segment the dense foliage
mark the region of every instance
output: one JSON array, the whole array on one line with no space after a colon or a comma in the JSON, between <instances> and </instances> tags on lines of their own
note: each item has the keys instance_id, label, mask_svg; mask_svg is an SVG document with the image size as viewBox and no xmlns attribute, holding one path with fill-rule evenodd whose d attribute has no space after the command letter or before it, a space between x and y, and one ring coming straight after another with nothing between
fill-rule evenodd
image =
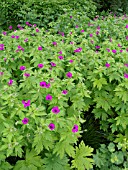
<instances>
[{"instance_id":1,"label":"dense foliage","mask_svg":"<svg viewBox=\"0 0 128 170\"><path fill-rule=\"evenodd\" d=\"M128 168L128 77L128 16L124 15L119 17L109 15L105 17L99 16L91 20L89 14L91 7L85 5L86 13L81 9L85 6L80 5L80 9L74 9L65 5L63 16L56 6L55 8L59 11L55 20L49 20L48 25L44 21L44 28L41 24L43 21L32 16L27 21L25 13L16 30L14 25L9 25L9 31L2 30L0 45L0 146L0 170L71 170L69 169L78 170L127 170ZM34 9L39 1L30 1L28 5L32 6L34 2ZM88 4L92 1L82 1ZM59 10L62 6L58 3ZM91 11L94 15L95 8ZM48 3L48 1L44 1L43 3ZM71 7L74 1L71 1ZM68 0L63 3L67 4ZM75 8L79 6L78 3ZM36 22L37 20L42 22Z\"/></svg>"}]
</instances>

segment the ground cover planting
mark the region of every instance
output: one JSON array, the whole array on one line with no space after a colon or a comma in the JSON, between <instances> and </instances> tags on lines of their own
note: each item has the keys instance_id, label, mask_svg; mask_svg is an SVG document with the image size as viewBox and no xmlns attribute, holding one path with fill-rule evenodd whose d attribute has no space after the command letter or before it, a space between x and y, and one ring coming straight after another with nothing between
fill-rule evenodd
<instances>
[{"instance_id":1,"label":"ground cover planting","mask_svg":"<svg viewBox=\"0 0 128 170\"><path fill-rule=\"evenodd\" d=\"M27 22L24 26L18 25L17 30L13 30L13 26L9 26L9 31L3 30L0 42L0 125L1 129L0 152L0 169L5 170L11 169L18 170L67 170L71 169L86 170L97 170L101 169L108 170L128 170L128 73L128 15L118 17L110 15L106 17L96 17L93 21L83 13L79 13L72 11L59 17L57 21L49 24L51 28L47 31L44 27L40 28L34 23ZM93 124L94 120L98 125L98 131ZM90 120L93 116L93 121Z\"/></svg>"}]
</instances>

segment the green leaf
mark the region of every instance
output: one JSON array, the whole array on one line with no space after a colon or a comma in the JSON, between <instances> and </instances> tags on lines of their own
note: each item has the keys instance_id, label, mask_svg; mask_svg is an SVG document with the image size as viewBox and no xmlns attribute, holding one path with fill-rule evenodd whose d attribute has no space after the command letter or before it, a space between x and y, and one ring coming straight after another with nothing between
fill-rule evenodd
<instances>
[{"instance_id":1,"label":"green leaf","mask_svg":"<svg viewBox=\"0 0 128 170\"><path fill-rule=\"evenodd\" d=\"M74 160L72 160L72 168L77 168L79 170L83 170L87 169L88 170L93 167L93 162L95 161L91 158L87 158L87 156L92 156L93 148L86 146L85 145L83 141L82 141L79 146L79 147L80 148L76 147L76 153L74 157L73 155Z\"/></svg>"},{"instance_id":2,"label":"green leaf","mask_svg":"<svg viewBox=\"0 0 128 170\"><path fill-rule=\"evenodd\" d=\"M102 85L107 84L107 82L105 78L101 78L99 79L95 79L95 81L93 83L93 87L96 87L96 85L99 90L101 90L102 86Z\"/></svg>"}]
</instances>

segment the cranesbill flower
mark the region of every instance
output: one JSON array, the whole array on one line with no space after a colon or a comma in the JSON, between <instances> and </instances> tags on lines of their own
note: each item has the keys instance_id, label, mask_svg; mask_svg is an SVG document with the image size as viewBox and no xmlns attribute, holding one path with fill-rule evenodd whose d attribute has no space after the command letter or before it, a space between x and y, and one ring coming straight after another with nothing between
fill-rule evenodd
<instances>
[{"instance_id":1,"label":"cranesbill flower","mask_svg":"<svg viewBox=\"0 0 128 170\"><path fill-rule=\"evenodd\" d=\"M61 32L61 35L64 36L64 32Z\"/></svg>"},{"instance_id":2,"label":"cranesbill flower","mask_svg":"<svg viewBox=\"0 0 128 170\"><path fill-rule=\"evenodd\" d=\"M46 100L52 100L52 96L49 94L46 96Z\"/></svg>"},{"instance_id":3,"label":"cranesbill flower","mask_svg":"<svg viewBox=\"0 0 128 170\"><path fill-rule=\"evenodd\" d=\"M94 41L93 40L90 41L93 45Z\"/></svg>"},{"instance_id":4,"label":"cranesbill flower","mask_svg":"<svg viewBox=\"0 0 128 170\"><path fill-rule=\"evenodd\" d=\"M24 118L22 121L23 124L27 124L29 120L28 118Z\"/></svg>"},{"instance_id":5,"label":"cranesbill flower","mask_svg":"<svg viewBox=\"0 0 128 170\"><path fill-rule=\"evenodd\" d=\"M128 30L128 26L127 24L125 28L127 28Z\"/></svg>"},{"instance_id":6,"label":"cranesbill flower","mask_svg":"<svg viewBox=\"0 0 128 170\"><path fill-rule=\"evenodd\" d=\"M63 94L67 94L69 92L67 90L63 90L62 92Z\"/></svg>"},{"instance_id":7,"label":"cranesbill flower","mask_svg":"<svg viewBox=\"0 0 128 170\"><path fill-rule=\"evenodd\" d=\"M72 76L72 73L70 72L69 72L65 75L69 78L73 77Z\"/></svg>"},{"instance_id":8,"label":"cranesbill flower","mask_svg":"<svg viewBox=\"0 0 128 170\"><path fill-rule=\"evenodd\" d=\"M93 34L90 34L90 37L93 37Z\"/></svg>"},{"instance_id":9,"label":"cranesbill flower","mask_svg":"<svg viewBox=\"0 0 128 170\"><path fill-rule=\"evenodd\" d=\"M40 46L39 45L38 50L42 50L42 47Z\"/></svg>"},{"instance_id":10,"label":"cranesbill flower","mask_svg":"<svg viewBox=\"0 0 128 170\"><path fill-rule=\"evenodd\" d=\"M3 36L4 35L8 34L6 32L2 32Z\"/></svg>"},{"instance_id":11,"label":"cranesbill flower","mask_svg":"<svg viewBox=\"0 0 128 170\"><path fill-rule=\"evenodd\" d=\"M57 42L55 42L51 43L55 46L57 45Z\"/></svg>"},{"instance_id":12,"label":"cranesbill flower","mask_svg":"<svg viewBox=\"0 0 128 170\"><path fill-rule=\"evenodd\" d=\"M98 26L97 29L100 30L100 26Z\"/></svg>"},{"instance_id":13,"label":"cranesbill flower","mask_svg":"<svg viewBox=\"0 0 128 170\"><path fill-rule=\"evenodd\" d=\"M50 130L54 130L55 128L55 124L52 123L51 122L48 126Z\"/></svg>"},{"instance_id":14,"label":"cranesbill flower","mask_svg":"<svg viewBox=\"0 0 128 170\"><path fill-rule=\"evenodd\" d=\"M119 43L118 46L118 47L122 47Z\"/></svg>"},{"instance_id":15,"label":"cranesbill flower","mask_svg":"<svg viewBox=\"0 0 128 170\"><path fill-rule=\"evenodd\" d=\"M124 77L127 78L128 78L128 74L124 73Z\"/></svg>"},{"instance_id":16,"label":"cranesbill flower","mask_svg":"<svg viewBox=\"0 0 128 170\"><path fill-rule=\"evenodd\" d=\"M50 88L51 84L49 82L47 85L46 83L46 88Z\"/></svg>"},{"instance_id":17,"label":"cranesbill flower","mask_svg":"<svg viewBox=\"0 0 128 170\"><path fill-rule=\"evenodd\" d=\"M61 52L57 52L60 54L62 54L62 51L59 51Z\"/></svg>"},{"instance_id":18,"label":"cranesbill flower","mask_svg":"<svg viewBox=\"0 0 128 170\"><path fill-rule=\"evenodd\" d=\"M100 49L100 46L97 46L94 48L99 49Z\"/></svg>"},{"instance_id":19,"label":"cranesbill flower","mask_svg":"<svg viewBox=\"0 0 128 170\"><path fill-rule=\"evenodd\" d=\"M0 76L3 75L3 72L0 72Z\"/></svg>"},{"instance_id":20,"label":"cranesbill flower","mask_svg":"<svg viewBox=\"0 0 128 170\"><path fill-rule=\"evenodd\" d=\"M65 58L62 56L58 56L59 59L62 60Z\"/></svg>"},{"instance_id":21,"label":"cranesbill flower","mask_svg":"<svg viewBox=\"0 0 128 170\"><path fill-rule=\"evenodd\" d=\"M19 36L15 36L16 39L19 39Z\"/></svg>"},{"instance_id":22,"label":"cranesbill flower","mask_svg":"<svg viewBox=\"0 0 128 170\"><path fill-rule=\"evenodd\" d=\"M70 42L70 44L74 44L74 42Z\"/></svg>"},{"instance_id":23,"label":"cranesbill flower","mask_svg":"<svg viewBox=\"0 0 128 170\"><path fill-rule=\"evenodd\" d=\"M56 64L52 62L51 61L51 66L54 67L56 66Z\"/></svg>"},{"instance_id":24,"label":"cranesbill flower","mask_svg":"<svg viewBox=\"0 0 128 170\"><path fill-rule=\"evenodd\" d=\"M78 125L75 124L72 129L73 134L74 133L78 132Z\"/></svg>"},{"instance_id":25,"label":"cranesbill flower","mask_svg":"<svg viewBox=\"0 0 128 170\"><path fill-rule=\"evenodd\" d=\"M39 32L39 29L36 29L36 32Z\"/></svg>"},{"instance_id":26,"label":"cranesbill flower","mask_svg":"<svg viewBox=\"0 0 128 170\"><path fill-rule=\"evenodd\" d=\"M59 106L56 106L52 108L52 112L56 114L58 114L60 111L58 107Z\"/></svg>"},{"instance_id":27,"label":"cranesbill flower","mask_svg":"<svg viewBox=\"0 0 128 170\"><path fill-rule=\"evenodd\" d=\"M15 38L14 34L13 36L12 34L11 38Z\"/></svg>"},{"instance_id":28,"label":"cranesbill flower","mask_svg":"<svg viewBox=\"0 0 128 170\"><path fill-rule=\"evenodd\" d=\"M12 26L9 26L10 31L12 28Z\"/></svg>"},{"instance_id":29,"label":"cranesbill flower","mask_svg":"<svg viewBox=\"0 0 128 170\"><path fill-rule=\"evenodd\" d=\"M128 36L126 36L126 40L128 40Z\"/></svg>"},{"instance_id":30,"label":"cranesbill flower","mask_svg":"<svg viewBox=\"0 0 128 170\"><path fill-rule=\"evenodd\" d=\"M74 52L81 52L82 50L82 48L77 48L79 49L74 50Z\"/></svg>"},{"instance_id":31,"label":"cranesbill flower","mask_svg":"<svg viewBox=\"0 0 128 170\"><path fill-rule=\"evenodd\" d=\"M110 52L110 49L107 48L106 50L109 52Z\"/></svg>"},{"instance_id":32,"label":"cranesbill flower","mask_svg":"<svg viewBox=\"0 0 128 170\"><path fill-rule=\"evenodd\" d=\"M97 31L96 33L98 36L99 32L99 31Z\"/></svg>"},{"instance_id":33,"label":"cranesbill flower","mask_svg":"<svg viewBox=\"0 0 128 170\"><path fill-rule=\"evenodd\" d=\"M30 107L30 100L26 101L22 100L22 104L24 104L24 108L28 107L29 105Z\"/></svg>"},{"instance_id":34,"label":"cranesbill flower","mask_svg":"<svg viewBox=\"0 0 128 170\"><path fill-rule=\"evenodd\" d=\"M81 30L81 32L84 32L84 30Z\"/></svg>"},{"instance_id":35,"label":"cranesbill flower","mask_svg":"<svg viewBox=\"0 0 128 170\"><path fill-rule=\"evenodd\" d=\"M69 17L72 18L72 16Z\"/></svg>"},{"instance_id":36,"label":"cranesbill flower","mask_svg":"<svg viewBox=\"0 0 128 170\"><path fill-rule=\"evenodd\" d=\"M11 78L10 81L8 83L9 86L12 85L13 81Z\"/></svg>"},{"instance_id":37,"label":"cranesbill flower","mask_svg":"<svg viewBox=\"0 0 128 170\"><path fill-rule=\"evenodd\" d=\"M124 64L124 66L128 67L128 64Z\"/></svg>"},{"instance_id":38,"label":"cranesbill flower","mask_svg":"<svg viewBox=\"0 0 128 170\"><path fill-rule=\"evenodd\" d=\"M124 50L120 50L121 54L123 51Z\"/></svg>"},{"instance_id":39,"label":"cranesbill flower","mask_svg":"<svg viewBox=\"0 0 128 170\"><path fill-rule=\"evenodd\" d=\"M70 63L74 62L72 61L74 60L69 60Z\"/></svg>"},{"instance_id":40,"label":"cranesbill flower","mask_svg":"<svg viewBox=\"0 0 128 170\"><path fill-rule=\"evenodd\" d=\"M46 83L47 82L43 81L41 83L40 81L40 86L44 88L46 87Z\"/></svg>"},{"instance_id":41,"label":"cranesbill flower","mask_svg":"<svg viewBox=\"0 0 128 170\"><path fill-rule=\"evenodd\" d=\"M106 63L105 65L106 67L110 67L110 64Z\"/></svg>"},{"instance_id":42,"label":"cranesbill flower","mask_svg":"<svg viewBox=\"0 0 128 170\"><path fill-rule=\"evenodd\" d=\"M39 65L38 63L38 68L42 68L44 65L40 63Z\"/></svg>"},{"instance_id":43,"label":"cranesbill flower","mask_svg":"<svg viewBox=\"0 0 128 170\"><path fill-rule=\"evenodd\" d=\"M35 24L32 26L36 27L38 25Z\"/></svg>"},{"instance_id":44,"label":"cranesbill flower","mask_svg":"<svg viewBox=\"0 0 128 170\"><path fill-rule=\"evenodd\" d=\"M28 73L24 73L24 76L29 77L31 75Z\"/></svg>"},{"instance_id":45,"label":"cranesbill flower","mask_svg":"<svg viewBox=\"0 0 128 170\"><path fill-rule=\"evenodd\" d=\"M28 41L28 38L27 38L23 41L26 42Z\"/></svg>"},{"instance_id":46,"label":"cranesbill flower","mask_svg":"<svg viewBox=\"0 0 128 170\"><path fill-rule=\"evenodd\" d=\"M29 25L29 22L26 22L26 25Z\"/></svg>"},{"instance_id":47,"label":"cranesbill flower","mask_svg":"<svg viewBox=\"0 0 128 170\"><path fill-rule=\"evenodd\" d=\"M76 25L76 28L78 28L78 25Z\"/></svg>"},{"instance_id":48,"label":"cranesbill flower","mask_svg":"<svg viewBox=\"0 0 128 170\"><path fill-rule=\"evenodd\" d=\"M112 50L113 53L116 53L116 50Z\"/></svg>"},{"instance_id":49,"label":"cranesbill flower","mask_svg":"<svg viewBox=\"0 0 128 170\"><path fill-rule=\"evenodd\" d=\"M25 70L27 68L24 66L20 66L20 70Z\"/></svg>"}]
</instances>

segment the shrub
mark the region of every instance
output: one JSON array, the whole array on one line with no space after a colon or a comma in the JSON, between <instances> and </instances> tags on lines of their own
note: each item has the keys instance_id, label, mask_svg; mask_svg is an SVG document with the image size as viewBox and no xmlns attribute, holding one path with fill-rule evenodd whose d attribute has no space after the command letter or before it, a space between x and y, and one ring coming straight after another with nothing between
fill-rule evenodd
<instances>
[{"instance_id":1,"label":"shrub","mask_svg":"<svg viewBox=\"0 0 128 170\"><path fill-rule=\"evenodd\" d=\"M46 31L44 28L32 27L25 26L25 29L5 34L2 34L2 39L0 43L0 76L1 82L0 86L1 92L0 104L1 140L0 144L1 160L1 167L6 165L5 158L12 156L19 157L23 160L16 161L16 165L12 164L7 164L8 169L13 167L15 170L24 169L59 169L65 170L70 169L68 162L68 158L73 158L71 167L79 170L90 169L93 167L94 161L92 158L93 150L90 146L86 146L82 140L78 147L76 142L84 131L80 127L85 121L84 116L91 106L96 105L90 114L94 114L95 118L100 121L100 128L105 132L109 132L108 136L108 140L113 142L116 146L119 142L121 145L120 151L127 151L127 142L124 135L127 134L127 129L128 123L126 114L128 110L128 78L127 68L128 66L127 48L128 32L127 17L124 15L124 19L110 16L103 20L97 19L87 24L83 18L80 24L76 27L74 15L71 17L67 14L59 18L56 23L52 23L52 29ZM65 32L56 34L58 25L62 32L64 27ZM70 23L72 24L67 29L65 25ZM60 20L65 19L63 24Z\"/></svg>"}]
</instances>

